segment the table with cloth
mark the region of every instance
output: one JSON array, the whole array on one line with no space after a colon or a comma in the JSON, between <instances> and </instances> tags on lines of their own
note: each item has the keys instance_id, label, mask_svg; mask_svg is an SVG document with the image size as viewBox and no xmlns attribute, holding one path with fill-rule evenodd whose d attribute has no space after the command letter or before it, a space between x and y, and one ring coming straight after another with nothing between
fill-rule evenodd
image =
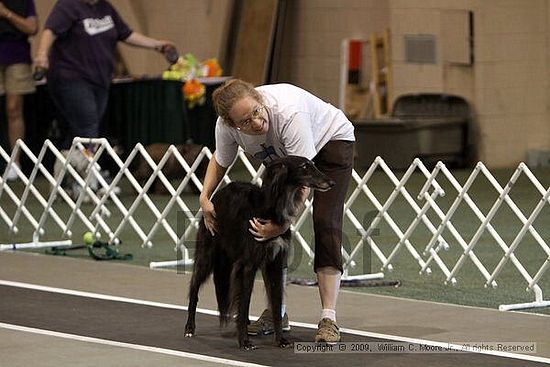
<instances>
[{"instance_id":1,"label":"table with cloth","mask_svg":"<svg viewBox=\"0 0 550 367\"><path fill-rule=\"evenodd\" d=\"M212 93L227 77L219 78L204 78L200 80L206 85L206 99L204 104L189 108L183 97L182 82L166 80L156 78L142 79L115 80L111 86L108 107L102 126L102 135L121 145L126 149L131 149L139 142L145 145L156 143L164 143L179 144L189 142L206 146L214 150L214 129L216 117L211 98ZM57 140L59 133L55 120L55 108L47 91L47 83L38 83L36 93L25 95L24 110L26 129L25 143L37 155L45 139ZM7 122L5 111L5 96L0 96L0 143L4 149L8 151ZM29 168L30 162L23 162L24 168ZM0 162L1 170L5 162Z\"/></svg>"}]
</instances>

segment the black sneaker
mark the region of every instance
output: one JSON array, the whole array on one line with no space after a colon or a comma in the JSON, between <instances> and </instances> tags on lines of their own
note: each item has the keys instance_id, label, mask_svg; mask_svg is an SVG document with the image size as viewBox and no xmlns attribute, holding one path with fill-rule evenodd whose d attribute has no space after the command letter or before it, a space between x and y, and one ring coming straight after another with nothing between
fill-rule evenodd
<instances>
[{"instance_id":1,"label":"black sneaker","mask_svg":"<svg viewBox=\"0 0 550 367\"><path fill-rule=\"evenodd\" d=\"M252 336L273 334L275 332L274 327L272 315L271 311L268 309L264 310L259 319L247 326L247 330L248 334ZM282 330L286 332L291 330L290 329L288 314L285 311L282 321Z\"/></svg>"}]
</instances>

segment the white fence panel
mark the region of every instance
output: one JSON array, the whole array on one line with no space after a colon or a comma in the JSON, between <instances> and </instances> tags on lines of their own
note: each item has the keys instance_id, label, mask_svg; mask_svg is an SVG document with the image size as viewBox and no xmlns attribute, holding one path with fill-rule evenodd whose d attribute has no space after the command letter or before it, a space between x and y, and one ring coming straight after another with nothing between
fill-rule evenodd
<instances>
[{"instance_id":1,"label":"white fence panel","mask_svg":"<svg viewBox=\"0 0 550 367\"><path fill-rule=\"evenodd\" d=\"M510 261L525 282L527 290L535 293L534 303L500 305L502 310L549 306L550 302L544 300L540 282L550 266L550 246L535 227L535 223L550 200L550 188L546 190L525 164L521 163L504 186L500 185L496 178L481 162L476 165L464 183L460 184L451 171L440 161L431 172L416 158L399 179L382 158L378 156L362 177L354 170L352 176L352 192L344 206L344 218L361 237L348 251L343 248L344 268L343 280L369 279L383 277L384 272L393 270L392 262L400 252L408 254L418 267L420 273L430 274L434 265L444 273L446 284L457 284L461 270L469 260L479 271L486 286L497 287L497 281L504 268ZM187 188L193 187L202 191L202 184L196 173L213 155L205 146L190 165L175 146L170 146L156 163L143 145L137 144L123 161L106 139L90 139L76 138L69 152L61 152L47 139L36 157L23 141L18 141L10 157L0 146L0 159L6 162L8 168L14 165L14 157L19 153L32 162L34 168L28 177L15 165L18 179L25 185L21 193L17 193L6 179L8 169L0 179L0 199L16 209L10 211L0 205L0 226L7 227L8 235L16 236L22 226L29 225L34 229L30 242L0 244L0 250L9 250L71 245L75 224L79 223L98 237L105 236L110 243L119 245L121 234L129 229L139 237L142 247L152 247L159 231L164 231L176 250L181 250L182 258L175 261L150 262L152 268L193 264L186 241L191 241L201 217L200 211L193 211L182 195ZM529 272L515 253L528 233L546 256L534 272ZM510 195L520 178L527 179L540 196L536 205L525 215ZM245 167L246 180L260 185L264 166L255 167L243 151L239 150L237 157L227 171L219 187L230 182L236 163ZM492 222L505 205L521 223L521 227L508 244ZM312 200L307 200L303 211L290 229L311 263L314 257L313 248L303 235L304 226L312 213ZM487 181L497 197L485 215L471 195L473 186L481 180ZM379 273L350 275L363 251L372 251L381 265ZM478 255L477 247L486 232L497 245L495 249L498 262L492 269ZM479 223L469 240L455 225L461 215L457 208L465 205ZM186 174L175 188L165 173L168 161L177 163ZM367 223L361 223L353 209L354 204L368 204L375 208L375 216ZM167 203L162 208L149 196L149 190L159 182L169 194ZM388 225L397 241L383 244L389 249L383 249L374 235L383 223ZM390 183L391 193L384 199L369 187L375 177L382 177ZM130 167L138 161L145 162L151 173L144 181L138 182ZM115 164L116 173L111 181L107 181L99 163L104 156L110 158ZM125 179L136 193L129 203L121 199L119 186ZM175 213L184 213L186 226L180 235L168 218ZM414 218L408 223L399 222L392 211L404 209L414 212ZM136 217L136 210L144 205L155 219L146 225ZM440 250L449 250L451 242L460 245L458 258L444 260ZM413 237L413 233L421 227L429 232L431 238L424 243ZM409 183L422 176L423 186L415 197L408 187ZM47 230L60 230L60 241L41 241ZM46 167L46 156L55 156L57 171L54 175ZM440 199L445 196L451 203L449 208L443 210ZM37 201L39 209L30 210L30 200ZM443 181L450 184L450 189L443 190ZM60 205L67 209L64 216L60 212ZM54 226L45 224L53 220Z\"/></svg>"}]
</instances>

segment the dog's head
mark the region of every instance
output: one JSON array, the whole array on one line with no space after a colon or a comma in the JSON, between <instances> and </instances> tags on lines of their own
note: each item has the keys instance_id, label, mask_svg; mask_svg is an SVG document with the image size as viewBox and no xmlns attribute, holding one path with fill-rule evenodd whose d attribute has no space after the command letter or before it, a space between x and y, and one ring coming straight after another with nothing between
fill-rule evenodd
<instances>
[{"instance_id":1,"label":"dog's head","mask_svg":"<svg viewBox=\"0 0 550 367\"><path fill-rule=\"evenodd\" d=\"M264 174L264 184L275 186L283 185L295 187L308 187L316 190L325 191L329 190L335 183L327 176L316 168L313 162L306 158L298 156L286 156L276 160L268 165Z\"/></svg>"}]
</instances>

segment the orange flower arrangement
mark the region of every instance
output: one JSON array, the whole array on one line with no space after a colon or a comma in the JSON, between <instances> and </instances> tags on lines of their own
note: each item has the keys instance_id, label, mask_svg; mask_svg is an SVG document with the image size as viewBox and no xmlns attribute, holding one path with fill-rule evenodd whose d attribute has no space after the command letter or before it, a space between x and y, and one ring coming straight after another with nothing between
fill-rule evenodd
<instances>
[{"instance_id":1,"label":"orange flower arrangement","mask_svg":"<svg viewBox=\"0 0 550 367\"><path fill-rule=\"evenodd\" d=\"M196 79L186 80L182 87L183 94L186 100L189 108L193 108L196 105L203 105L205 102L205 92L206 90L205 85Z\"/></svg>"},{"instance_id":2,"label":"orange flower arrangement","mask_svg":"<svg viewBox=\"0 0 550 367\"><path fill-rule=\"evenodd\" d=\"M206 76L209 77L217 77L221 76L223 71L218 62L216 58L212 58L207 60L203 61L203 66L208 69L207 70Z\"/></svg>"}]
</instances>

